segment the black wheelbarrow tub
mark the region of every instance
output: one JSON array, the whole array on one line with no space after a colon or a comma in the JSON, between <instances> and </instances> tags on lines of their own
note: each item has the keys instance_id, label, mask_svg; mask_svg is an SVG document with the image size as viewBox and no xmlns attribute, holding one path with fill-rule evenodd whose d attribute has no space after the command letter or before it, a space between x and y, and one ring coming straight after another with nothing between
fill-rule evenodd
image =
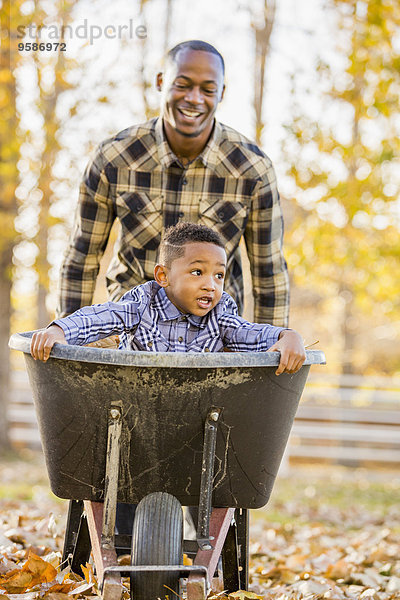
<instances>
[{"instance_id":1,"label":"black wheelbarrow tub","mask_svg":"<svg viewBox=\"0 0 400 600\"><path fill-rule=\"evenodd\" d=\"M280 358L278 353L157 353L125 351L55 344L48 362L35 361L29 354L31 333L15 334L10 338L10 347L23 352L33 394L44 453L52 491L61 498L101 501L104 495L104 488L108 417L111 405L122 402L122 436L118 496L119 501L136 503L144 496L157 490L172 493L184 505L198 505L199 497L204 426L207 415L212 407L220 408L222 412L218 427L212 506L217 507L259 508L267 503L276 477L311 364L325 364L324 352L308 350L305 365L295 374L274 375Z\"/></svg>"}]
</instances>

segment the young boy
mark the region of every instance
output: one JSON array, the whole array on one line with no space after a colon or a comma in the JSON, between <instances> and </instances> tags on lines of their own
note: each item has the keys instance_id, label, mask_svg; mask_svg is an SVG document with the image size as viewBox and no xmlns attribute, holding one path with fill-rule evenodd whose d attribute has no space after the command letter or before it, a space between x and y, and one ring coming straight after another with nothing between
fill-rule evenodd
<instances>
[{"instance_id":1,"label":"young boy","mask_svg":"<svg viewBox=\"0 0 400 600\"><path fill-rule=\"evenodd\" d=\"M238 316L235 302L223 289L226 266L226 255L223 243L218 234L209 228L198 224L181 222L166 231L160 247L160 262L154 268L154 280L131 289L118 301L84 307L67 317L53 321L46 329L33 334L31 345L31 355L36 359L47 361L54 343L83 345L118 333L120 337L120 349L140 350L164 352L217 352L226 349L234 351L277 351L281 352L280 361L276 374L297 372L305 361L305 350L301 336L296 331L265 324L251 323Z\"/></svg>"}]
</instances>

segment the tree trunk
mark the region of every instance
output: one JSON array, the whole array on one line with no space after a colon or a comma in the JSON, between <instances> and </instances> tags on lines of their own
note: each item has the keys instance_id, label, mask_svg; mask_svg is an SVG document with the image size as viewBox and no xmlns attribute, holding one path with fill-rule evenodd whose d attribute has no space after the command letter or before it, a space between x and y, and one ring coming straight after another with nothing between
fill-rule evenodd
<instances>
[{"instance_id":1,"label":"tree trunk","mask_svg":"<svg viewBox=\"0 0 400 600\"><path fill-rule=\"evenodd\" d=\"M265 85L265 70L266 60L270 47L270 40L274 22L276 6L274 0L263 0L262 18L260 24L253 21L252 26L255 37L254 83L254 99L253 103L255 116L255 139L258 145L261 145L262 133L265 125L263 119L263 109Z\"/></svg>"},{"instance_id":2,"label":"tree trunk","mask_svg":"<svg viewBox=\"0 0 400 600\"><path fill-rule=\"evenodd\" d=\"M11 288L12 284L11 277L12 253L13 244L9 243L6 247L3 247L0 257L0 304L1 308L0 315L0 412L1 416L0 421L0 452L9 449L9 443L7 423L7 410L10 394L10 352L8 346L8 341L10 334L11 294Z\"/></svg>"}]
</instances>

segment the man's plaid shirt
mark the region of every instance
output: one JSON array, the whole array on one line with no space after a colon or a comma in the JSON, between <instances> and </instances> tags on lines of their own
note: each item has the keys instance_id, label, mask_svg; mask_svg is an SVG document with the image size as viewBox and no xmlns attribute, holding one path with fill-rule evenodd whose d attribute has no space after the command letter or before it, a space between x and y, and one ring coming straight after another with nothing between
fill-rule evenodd
<instances>
[{"instance_id":1,"label":"man's plaid shirt","mask_svg":"<svg viewBox=\"0 0 400 600\"><path fill-rule=\"evenodd\" d=\"M62 328L68 344L83 345L111 335L120 334L120 349L159 352L218 352L225 348L235 351L265 351L278 341L279 335L283 329L267 324L250 323L237 315L237 307L233 299L225 292L216 306L204 316L198 316L181 313L168 298L164 289L153 280L128 291L118 302L109 302L81 308L71 315L53 322Z\"/></svg>"},{"instance_id":2,"label":"man's plaid shirt","mask_svg":"<svg viewBox=\"0 0 400 600\"><path fill-rule=\"evenodd\" d=\"M87 168L82 181L74 230L61 272L59 316L67 315L84 305L91 304L100 261L113 223L117 218L122 226L113 259L106 276L110 300L117 300L129 289L153 278L162 231L180 220L201 223L218 231L224 240L227 256L226 291L233 296L241 311L243 303L243 284L239 242L243 234L250 262L255 303L254 321L286 326L288 316L288 279L286 263L282 253L283 223L274 170L268 157L254 144L233 129L216 122L210 139L202 153L189 165L183 167L166 142L161 117L125 130L102 143Z\"/></svg>"}]
</instances>

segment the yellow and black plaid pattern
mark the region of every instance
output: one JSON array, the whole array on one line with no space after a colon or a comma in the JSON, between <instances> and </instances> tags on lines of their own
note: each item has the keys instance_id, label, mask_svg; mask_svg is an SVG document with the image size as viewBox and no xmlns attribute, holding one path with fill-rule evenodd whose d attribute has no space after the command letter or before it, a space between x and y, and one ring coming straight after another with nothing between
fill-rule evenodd
<instances>
[{"instance_id":1,"label":"yellow and black plaid pattern","mask_svg":"<svg viewBox=\"0 0 400 600\"><path fill-rule=\"evenodd\" d=\"M120 220L121 231L107 276L108 291L112 300L118 299L130 288L152 279L162 231L181 220L201 223L217 230L225 241L228 260L225 290L234 297L241 310L243 302L243 285L239 241L243 235L251 265L255 307L254 321L286 326L288 314L288 280L286 264L282 252L283 222L273 167L267 156L254 144L234 130L218 122L206 147L198 158L184 168L171 150L165 138L161 119L153 119L147 123L129 128L102 143L86 170L80 188L79 203L70 245L61 272L59 315L63 316L91 303L100 261L114 220Z\"/></svg>"}]
</instances>

